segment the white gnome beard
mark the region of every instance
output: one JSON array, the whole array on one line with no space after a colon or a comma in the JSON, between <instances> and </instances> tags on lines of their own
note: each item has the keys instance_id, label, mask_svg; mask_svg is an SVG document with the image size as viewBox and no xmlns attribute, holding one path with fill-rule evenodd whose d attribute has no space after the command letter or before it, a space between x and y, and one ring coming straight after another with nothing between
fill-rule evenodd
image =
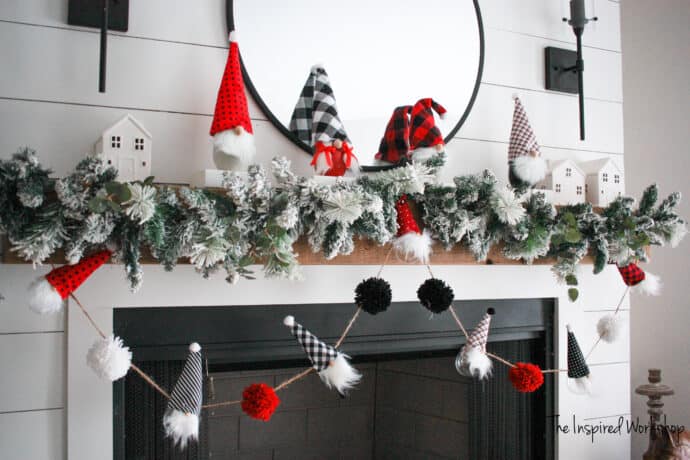
<instances>
[{"instance_id":1,"label":"white gnome beard","mask_svg":"<svg viewBox=\"0 0 690 460\"><path fill-rule=\"evenodd\" d=\"M97 339L87 353L87 363L92 370L101 378L111 381L115 381L125 376L131 365L132 354L128 347L124 346L121 338L110 335L109 337Z\"/></svg>"},{"instance_id":2,"label":"white gnome beard","mask_svg":"<svg viewBox=\"0 0 690 460\"><path fill-rule=\"evenodd\" d=\"M172 438L174 443L184 449L190 440L196 441L198 439L199 427L199 418L196 414L183 412L175 409L168 409L164 415L163 422L166 436Z\"/></svg>"},{"instance_id":3,"label":"white gnome beard","mask_svg":"<svg viewBox=\"0 0 690 460\"><path fill-rule=\"evenodd\" d=\"M462 356L462 362L461 367L463 371L463 375L474 377L476 377L481 380L487 378L491 375L493 366L491 359L487 356L485 352L477 347L467 346L463 349Z\"/></svg>"},{"instance_id":4,"label":"white gnome beard","mask_svg":"<svg viewBox=\"0 0 690 460\"><path fill-rule=\"evenodd\" d=\"M414 232L410 232L396 238L393 243L395 250L406 259L415 259L424 264L428 263L431 252L432 242L431 236L428 231L424 230L421 234Z\"/></svg>"},{"instance_id":5,"label":"white gnome beard","mask_svg":"<svg viewBox=\"0 0 690 460\"><path fill-rule=\"evenodd\" d=\"M256 151L253 135L240 126L238 128L239 134L236 133L234 128L222 131L215 134L213 138L214 151L213 156L214 162L217 168L224 170L244 170L254 159Z\"/></svg>"},{"instance_id":6,"label":"white gnome beard","mask_svg":"<svg viewBox=\"0 0 690 460\"><path fill-rule=\"evenodd\" d=\"M347 356L339 352L336 359L332 360L327 368L319 372L318 375L327 387L336 389L341 395L345 395L347 391L353 388L361 379L361 374L349 364Z\"/></svg>"},{"instance_id":7,"label":"white gnome beard","mask_svg":"<svg viewBox=\"0 0 690 460\"><path fill-rule=\"evenodd\" d=\"M540 156L522 155L512 160L512 168L513 172L520 180L529 184L530 185L534 185L545 178L547 166L544 158Z\"/></svg>"},{"instance_id":8,"label":"white gnome beard","mask_svg":"<svg viewBox=\"0 0 690 460\"><path fill-rule=\"evenodd\" d=\"M592 385L590 375L586 375L588 376L577 378L569 378L567 385L570 391L576 394L581 394L592 395Z\"/></svg>"},{"instance_id":9,"label":"white gnome beard","mask_svg":"<svg viewBox=\"0 0 690 460\"><path fill-rule=\"evenodd\" d=\"M61 296L53 287L46 278L42 276L33 282L29 288L29 308L33 311L40 314L50 314L59 312L63 309L64 302Z\"/></svg>"},{"instance_id":10,"label":"white gnome beard","mask_svg":"<svg viewBox=\"0 0 690 460\"><path fill-rule=\"evenodd\" d=\"M645 272L645 279L641 282L634 286L635 290L644 294L651 296L655 296L659 295L661 291L662 285L661 279L656 275L652 274L648 272Z\"/></svg>"},{"instance_id":11,"label":"white gnome beard","mask_svg":"<svg viewBox=\"0 0 690 460\"><path fill-rule=\"evenodd\" d=\"M426 161L438 154L440 152L444 150L443 147L439 149L436 145L431 147L420 147L411 151L409 155L410 159L415 162L421 162Z\"/></svg>"}]
</instances>

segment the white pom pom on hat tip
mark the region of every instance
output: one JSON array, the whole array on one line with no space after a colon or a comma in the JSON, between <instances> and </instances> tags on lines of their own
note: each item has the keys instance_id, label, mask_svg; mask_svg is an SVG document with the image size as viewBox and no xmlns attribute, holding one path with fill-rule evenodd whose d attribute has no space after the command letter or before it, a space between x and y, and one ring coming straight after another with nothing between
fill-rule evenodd
<instances>
[{"instance_id":1,"label":"white pom pom on hat tip","mask_svg":"<svg viewBox=\"0 0 690 460\"><path fill-rule=\"evenodd\" d=\"M319 69L324 70L325 70L325 66L323 62L317 62L319 63L315 63L311 68L311 72L313 73L319 70Z\"/></svg>"},{"instance_id":2,"label":"white pom pom on hat tip","mask_svg":"<svg viewBox=\"0 0 690 460\"><path fill-rule=\"evenodd\" d=\"M192 342L189 346L189 351L193 353L195 353L200 352L201 348L201 346L196 342Z\"/></svg>"},{"instance_id":3,"label":"white pom pom on hat tip","mask_svg":"<svg viewBox=\"0 0 690 460\"><path fill-rule=\"evenodd\" d=\"M228 36L229 42L237 42L238 38L237 32L234 30L229 33L229 38Z\"/></svg>"},{"instance_id":4,"label":"white pom pom on hat tip","mask_svg":"<svg viewBox=\"0 0 690 460\"><path fill-rule=\"evenodd\" d=\"M285 317L283 321L284 325L288 327L292 327L294 324L294 317L291 315L289 315Z\"/></svg>"}]
</instances>

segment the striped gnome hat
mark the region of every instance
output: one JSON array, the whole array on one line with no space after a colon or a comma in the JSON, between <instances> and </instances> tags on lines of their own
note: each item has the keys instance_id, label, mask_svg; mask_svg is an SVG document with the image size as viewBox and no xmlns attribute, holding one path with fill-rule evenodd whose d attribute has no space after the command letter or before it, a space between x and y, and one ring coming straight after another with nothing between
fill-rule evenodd
<instances>
[{"instance_id":1,"label":"striped gnome hat","mask_svg":"<svg viewBox=\"0 0 690 460\"><path fill-rule=\"evenodd\" d=\"M412 258L424 264L428 263L431 252L432 241L428 230L421 231L414 217L409 204L409 199L407 195L403 195L398 200L395 205L397 216L398 231L395 239L393 245L397 252L406 259Z\"/></svg>"},{"instance_id":2,"label":"striped gnome hat","mask_svg":"<svg viewBox=\"0 0 690 460\"><path fill-rule=\"evenodd\" d=\"M661 282L658 276L648 272L646 274L636 263L631 263L622 267L618 265L618 269L626 286L633 288L647 295L659 295L661 288Z\"/></svg>"},{"instance_id":3,"label":"striped gnome hat","mask_svg":"<svg viewBox=\"0 0 690 460\"><path fill-rule=\"evenodd\" d=\"M353 152L352 144L340 119L333 90L326 70L320 65L314 65L311 70L294 110L289 125L290 131L299 139L313 148L313 157L311 164L318 175L343 176L347 170L359 170L358 162Z\"/></svg>"},{"instance_id":4,"label":"striped gnome hat","mask_svg":"<svg viewBox=\"0 0 690 460\"><path fill-rule=\"evenodd\" d=\"M240 62L239 50L235 30L229 34L229 50L227 62L218 92L213 120L209 135L213 136L214 152L214 162L219 169L233 170L242 169L252 162L255 154L255 148L252 123L249 114Z\"/></svg>"},{"instance_id":5,"label":"striped gnome hat","mask_svg":"<svg viewBox=\"0 0 690 460\"><path fill-rule=\"evenodd\" d=\"M410 123L409 116L413 107L408 105L395 108L387 125L383 136L381 140L378 152L375 155L376 160L383 161L394 164L398 164L407 160L410 146L409 140L410 132Z\"/></svg>"},{"instance_id":6,"label":"striped gnome hat","mask_svg":"<svg viewBox=\"0 0 690 460\"><path fill-rule=\"evenodd\" d=\"M35 312L41 314L54 313L60 311L66 298L79 288L82 283L94 272L110 259L112 253L107 250L101 250L84 258L75 265L67 265L53 269L52 271L33 282L29 289L29 308Z\"/></svg>"},{"instance_id":7,"label":"striped gnome hat","mask_svg":"<svg viewBox=\"0 0 690 460\"><path fill-rule=\"evenodd\" d=\"M567 331L567 356L568 370L567 374L569 378L574 379L574 386L569 387L577 393L590 393L591 389L590 377L590 371L579 345L570 325L566 325Z\"/></svg>"},{"instance_id":8,"label":"striped gnome hat","mask_svg":"<svg viewBox=\"0 0 690 460\"><path fill-rule=\"evenodd\" d=\"M486 354L486 349L491 319L495 312L494 308L489 308L475 328L468 337L466 345L462 348L456 362L456 367L461 374L470 377L476 377L483 379L491 375L492 369L492 364L491 360Z\"/></svg>"},{"instance_id":9,"label":"striped gnome hat","mask_svg":"<svg viewBox=\"0 0 690 460\"><path fill-rule=\"evenodd\" d=\"M318 374L321 379L328 388L335 388L341 396L345 395L346 391L354 387L362 377L355 369L351 367L348 361L349 357L338 351L333 347L326 344L320 340L300 324L295 321L293 316L286 316L283 323L290 328L292 333L297 339L303 348L314 369Z\"/></svg>"},{"instance_id":10,"label":"striped gnome hat","mask_svg":"<svg viewBox=\"0 0 690 460\"><path fill-rule=\"evenodd\" d=\"M163 421L166 436L172 438L175 444L184 449L188 440L198 440L199 424L202 402L202 366L201 347L197 342L189 345L189 353L181 374L176 383L170 396Z\"/></svg>"},{"instance_id":11,"label":"striped gnome hat","mask_svg":"<svg viewBox=\"0 0 690 460\"><path fill-rule=\"evenodd\" d=\"M546 162L542 156L534 133L519 97L514 96L514 111L508 152L509 178L510 182L513 187L526 186L532 187L544 178L546 173Z\"/></svg>"},{"instance_id":12,"label":"striped gnome hat","mask_svg":"<svg viewBox=\"0 0 690 460\"><path fill-rule=\"evenodd\" d=\"M440 118L444 118L446 112L445 108L430 98L423 98L416 102L411 110L411 125L409 138L410 152L410 158L415 161L423 161L429 158L435 154L444 150L444 140L442 135L434 120L433 111L437 113Z\"/></svg>"}]
</instances>

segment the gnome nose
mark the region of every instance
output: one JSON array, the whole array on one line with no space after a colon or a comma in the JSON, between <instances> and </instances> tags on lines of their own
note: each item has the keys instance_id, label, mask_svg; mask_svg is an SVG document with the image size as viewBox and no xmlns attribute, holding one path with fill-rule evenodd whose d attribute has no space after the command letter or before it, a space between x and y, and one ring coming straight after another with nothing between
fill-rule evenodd
<instances>
[{"instance_id":1,"label":"gnome nose","mask_svg":"<svg viewBox=\"0 0 690 460\"><path fill-rule=\"evenodd\" d=\"M538 150L534 149L530 151L529 154L531 157L535 157L535 158L540 156L540 152Z\"/></svg>"},{"instance_id":2,"label":"gnome nose","mask_svg":"<svg viewBox=\"0 0 690 460\"><path fill-rule=\"evenodd\" d=\"M240 135L242 130L242 127L240 126L236 126L233 130L235 134Z\"/></svg>"},{"instance_id":3,"label":"gnome nose","mask_svg":"<svg viewBox=\"0 0 690 460\"><path fill-rule=\"evenodd\" d=\"M336 139L333 144L337 149L343 148L342 147L343 143L342 140L338 139Z\"/></svg>"}]
</instances>

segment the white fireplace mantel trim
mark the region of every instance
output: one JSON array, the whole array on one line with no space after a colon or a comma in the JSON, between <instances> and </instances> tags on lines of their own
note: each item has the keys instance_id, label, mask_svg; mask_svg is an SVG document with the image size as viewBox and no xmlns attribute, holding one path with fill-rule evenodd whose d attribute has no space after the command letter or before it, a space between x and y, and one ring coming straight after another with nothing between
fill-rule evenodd
<instances>
[{"instance_id":1,"label":"white fireplace mantel trim","mask_svg":"<svg viewBox=\"0 0 690 460\"><path fill-rule=\"evenodd\" d=\"M102 328L111 331L113 308L279 304L313 303L318 304L352 302L354 288L362 279L375 274L379 267L367 266L303 266L305 280L301 282L259 279L229 286L221 275L205 280L189 266L180 266L170 273L157 266L146 266L143 288L136 295L129 292L123 279L122 267L107 265L98 271L78 292L79 298ZM590 266L583 267L580 277L580 299L574 304L567 299L567 287L556 283L548 266L434 266L434 275L448 282L453 288L457 299L555 298L556 302L555 323L557 361L562 367L566 361L564 325L571 323L577 331L590 334L595 325L592 321L600 311L614 309L625 289L615 268L609 267L600 275L594 276L589 271ZM108 459L112 457L112 386L98 379L86 365L84 355L97 335L77 308L68 308L68 332L67 419L68 458L73 460ZM596 420L630 413L629 390L629 351L627 345L614 355L599 349L592 355L592 374L595 381L595 393L591 396L575 395L567 389L567 378L558 377L556 408L562 422L571 422L573 413L580 421L587 418ZM602 448L621 454L629 451L629 436L605 437L593 444L588 437L560 434L556 444L558 459L583 458L600 458ZM387 266L382 274L391 284L394 301L416 301L416 288L429 276L424 266ZM588 341L581 344L585 353L590 345ZM629 301L626 297L622 308L628 309ZM162 324L150 327L166 327Z\"/></svg>"}]
</instances>

